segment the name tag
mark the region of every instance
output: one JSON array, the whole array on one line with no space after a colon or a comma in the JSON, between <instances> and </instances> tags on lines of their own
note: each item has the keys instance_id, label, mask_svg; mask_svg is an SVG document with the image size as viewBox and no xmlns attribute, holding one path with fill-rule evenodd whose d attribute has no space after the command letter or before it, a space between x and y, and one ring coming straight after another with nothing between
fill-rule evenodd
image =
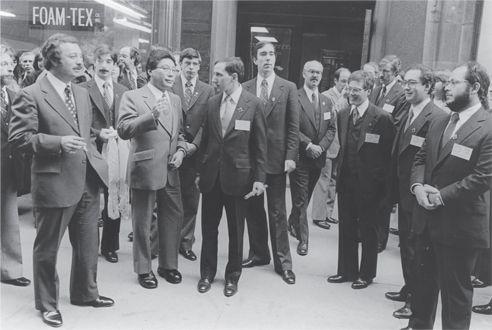
<instances>
[{"instance_id":1,"label":"name tag","mask_svg":"<svg viewBox=\"0 0 492 330\"><path fill-rule=\"evenodd\" d=\"M451 154L452 155L454 156L468 161L469 160L474 149L464 146L455 143L453 146Z\"/></svg>"},{"instance_id":2,"label":"name tag","mask_svg":"<svg viewBox=\"0 0 492 330\"><path fill-rule=\"evenodd\" d=\"M246 120L236 120L235 123L235 130L248 131L250 131L250 126L251 122Z\"/></svg>"},{"instance_id":3,"label":"name tag","mask_svg":"<svg viewBox=\"0 0 492 330\"><path fill-rule=\"evenodd\" d=\"M388 104L384 104L383 106L383 110L388 111L386 112L392 113L395 107L392 105Z\"/></svg>"},{"instance_id":4,"label":"name tag","mask_svg":"<svg viewBox=\"0 0 492 330\"><path fill-rule=\"evenodd\" d=\"M323 115L324 120L330 120L331 118L331 112L324 112Z\"/></svg>"},{"instance_id":5,"label":"name tag","mask_svg":"<svg viewBox=\"0 0 492 330\"><path fill-rule=\"evenodd\" d=\"M420 148L421 146L422 148L424 141L425 143L425 138L416 135L412 135L410 143L412 145Z\"/></svg>"},{"instance_id":6,"label":"name tag","mask_svg":"<svg viewBox=\"0 0 492 330\"><path fill-rule=\"evenodd\" d=\"M376 134L366 133L365 142L370 143L378 144L380 139L380 135Z\"/></svg>"}]
</instances>

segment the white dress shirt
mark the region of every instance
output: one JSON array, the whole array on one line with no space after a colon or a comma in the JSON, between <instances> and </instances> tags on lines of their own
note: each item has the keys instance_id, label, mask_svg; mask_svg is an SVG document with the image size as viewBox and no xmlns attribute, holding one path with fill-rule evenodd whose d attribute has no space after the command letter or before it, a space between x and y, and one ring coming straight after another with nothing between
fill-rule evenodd
<instances>
[{"instance_id":1,"label":"white dress shirt","mask_svg":"<svg viewBox=\"0 0 492 330\"><path fill-rule=\"evenodd\" d=\"M275 79L275 73L273 73L267 78L265 78L258 74L256 84L256 96L259 97L261 96L261 85L262 81L266 79L267 82L268 98L270 98L271 93Z\"/></svg>"},{"instance_id":2,"label":"white dress shirt","mask_svg":"<svg viewBox=\"0 0 492 330\"><path fill-rule=\"evenodd\" d=\"M94 79L99 90L102 96L104 97L105 89L104 90L104 85L105 83L109 83L109 95L110 99L113 99L113 83L111 77L107 80L105 81L100 78L96 74Z\"/></svg>"},{"instance_id":3,"label":"white dress shirt","mask_svg":"<svg viewBox=\"0 0 492 330\"><path fill-rule=\"evenodd\" d=\"M356 107L357 106L353 105L351 107L351 113L356 108L358 109L359 117L361 119L367 110L369 106L369 101L367 98L363 103Z\"/></svg>"},{"instance_id":4,"label":"white dress shirt","mask_svg":"<svg viewBox=\"0 0 492 330\"><path fill-rule=\"evenodd\" d=\"M409 125L415 121L415 120L420 114L430 101L430 98L426 98L418 104L416 105L411 105L410 109L409 111L413 112L413 116L409 124Z\"/></svg>"},{"instance_id":5,"label":"white dress shirt","mask_svg":"<svg viewBox=\"0 0 492 330\"><path fill-rule=\"evenodd\" d=\"M188 81L182 73L181 75L181 79L183 92L185 92L187 87L186 88L186 84ZM190 80L191 84L191 91L193 92L196 86L198 76L196 76Z\"/></svg>"},{"instance_id":6,"label":"white dress shirt","mask_svg":"<svg viewBox=\"0 0 492 330\"><path fill-rule=\"evenodd\" d=\"M73 84L70 82L66 83L62 81L56 77L50 72L48 71L46 76L48 80L54 88L59 96L60 96L61 100L65 103L66 94L65 93L65 89L67 85L69 85L71 90L72 90L71 84ZM71 95L72 102L75 106L75 99L74 101L73 90L70 95Z\"/></svg>"},{"instance_id":7,"label":"white dress shirt","mask_svg":"<svg viewBox=\"0 0 492 330\"><path fill-rule=\"evenodd\" d=\"M477 104L464 110L460 112L459 113L459 119L451 136L455 135L459 128L470 119L470 117L474 115L481 107L481 103L477 103ZM449 121L448 126L450 123Z\"/></svg>"}]
</instances>

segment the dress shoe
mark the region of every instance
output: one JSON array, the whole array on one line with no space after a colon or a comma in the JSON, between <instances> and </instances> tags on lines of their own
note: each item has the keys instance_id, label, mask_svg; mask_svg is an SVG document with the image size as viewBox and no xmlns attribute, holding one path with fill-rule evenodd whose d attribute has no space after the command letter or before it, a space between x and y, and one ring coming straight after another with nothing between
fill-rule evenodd
<instances>
[{"instance_id":1,"label":"dress shoe","mask_svg":"<svg viewBox=\"0 0 492 330\"><path fill-rule=\"evenodd\" d=\"M225 285L224 290L224 294L226 297L230 297L236 294L238 289L237 282L233 281L229 281L227 279Z\"/></svg>"},{"instance_id":2,"label":"dress shoe","mask_svg":"<svg viewBox=\"0 0 492 330\"><path fill-rule=\"evenodd\" d=\"M62 326L63 322L61 314L58 310L54 311L46 311L41 313L43 322L50 326L54 327L58 327Z\"/></svg>"},{"instance_id":3,"label":"dress shoe","mask_svg":"<svg viewBox=\"0 0 492 330\"><path fill-rule=\"evenodd\" d=\"M393 312L393 317L400 319L410 319L410 318L412 315L411 307L410 303L405 303L405 305L399 309Z\"/></svg>"},{"instance_id":4,"label":"dress shoe","mask_svg":"<svg viewBox=\"0 0 492 330\"><path fill-rule=\"evenodd\" d=\"M269 260L265 260L259 259L255 257L252 257L247 259L242 262L242 267L245 268L250 268L256 266L268 265L270 262Z\"/></svg>"},{"instance_id":5,"label":"dress shoe","mask_svg":"<svg viewBox=\"0 0 492 330\"><path fill-rule=\"evenodd\" d=\"M487 286L487 284L486 284L478 278L477 277L473 277L472 281L471 281L473 289L474 288L483 288Z\"/></svg>"},{"instance_id":6,"label":"dress shoe","mask_svg":"<svg viewBox=\"0 0 492 330\"><path fill-rule=\"evenodd\" d=\"M296 281L295 275L292 270L284 270L281 275L283 280L288 284L295 284L295 279Z\"/></svg>"},{"instance_id":7,"label":"dress shoe","mask_svg":"<svg viewBox=\"0 0 492 330\"><path fill-rule=\"evenodd\" d=\"M107 251L109 252L101 252L101 253L107 261L113 263L117 263L118 261L118 256L116 252L112 251Z\"/></svg>"},{"instance_id":8,"label":"dress shoe","mask_svg":"<svg viewBox=\"0 0 492 330\"><path fill-rule=\"evenodd\" d=\"M492 315L492 299L488 304L482 305L473 306L472 309L472 311L476 313L488 315Z\"/></svg>"},{"instance_id":9,"label":"dress shoe","mask_svg":"<svg viewBox=\"0 0 492 330\"><path fill-rule=\"evenodd\" d=\"M133 232L131 232L128 234L128 238L129 242L133 242Z\"/></svg>"},{"instance_id":10,"label":"dress shoe","mask_svg":"<svg viewBox=\"0 0 492 330\"><path fill-rule=\"evenodd\" d=\"M395 228L391 227L389 229L389 233L395 235L399 235L399 230Z\"/></svg>"},{"instance_id":11,"label":"dress shoe","mask_svg":"<svg viewBox=\"0 0 492 330\"><path fill-rule=\"evenodd\" d=\"M28 286L31 282L30 280L24 277L18 277L20 278L5 280L0 281L3 283L12 285L17 286Z\"/></svg>"},{"instance_id":12,"label":"dress shoe","mask_svg":"<svg viewBox=\"0 0 492 330\"><path fill-rule=\"evenodd\" d=\"M326 217L326 221L329 223L336 224L340 223L338 222L340 221L332 217L328 217L327 219Z\"/></svg>"},{"instance_id":13,"label":"dress shoe","mask_svg":"<svg viewBox=\"0 0 492 330\"><path fill-rule=\"evenodd\" d=\"M358 278L360 279L358 279L352 283L351 287L353 288L351 289L363 289L368 287L372 282L372 280L365 280Z\"/></svg>"},{"instance_id":14,"label":"dress shoe","mask_svg":"<svg viewBox=\"0 0 492 330\"><path fill-rule=\"evenodd\" d=\"M308 254L308 245L309 244L300 242L298 245L297 249L297 253L302 256L304 256Z\"/></svg>"},{"instance_id":15,"label":"dress shoe","mask_svg":"<svg viewBox=\"0 0 492 330\"><path fill-rule=\"evenodd\" d=\"M386 298L393 301L404 302L407 300L407 295L405 295L400 292L386 292L385 295Z\"/></svg>"},{"instance_id":16,"label":"dress shoe","mask_svg":"<svg viewBox=\"0 0 492 330\"><path fill-rule=\"evenodd\" d=\"M212 281L207 278L201 278L199 281L197 286L198 292L203 293L205 293L209 291L211 287L211 283Z\"/></svg>"},{"instance_id":17,"label":"dress shoe","mask_svg":"<svg viewBox=\"0 0 492 330\"><path fill-rule=\"evenodd\" d=\"M148 289L152 289L157 288L158 283L157 279L152 271L149 273L143 274L139 274L138 277L139 284L143 287Z\"/></svg>"},{"instance_id":18,"label":"dress shoe","mask_svg":"<svg viewBox=\"0 0 492 330\"><path fill-rule=\"evenodd\" d=\"M179 252L183 257L191 261L193 261L197 260L197 257L194 252L190 249L180 249Z\"/></svg>"},{"instance_id":19,"label":"dress shoe","mask_svg":"<svg viewBox=\"0 0 492 330\"><path fill-rule=\"evenodd\" d=\"M159 267L157 271L159 275L160 276L164 278L165 278L166 281L173 284L177 284L181 282L182 281L182 277L181 273L177 270L173 269L174 270L169 270Z\"/></svg>"},{"instance_id":20,"label":"dress shoe","mask_svg":"<svg viewBox=\"0 0 492 330\"><path fill-rule=\"evenodd\" d=\"M114 305L114 300L110 298L102 296L100 296L94 300L87 302L79 302L71 301L71 304L79 306L89 306L97 308L102 307L109 307Z\"/></svg>"},{"instance_id":21,"label":"dress shoe","mask_svg":"<svg viewBox=\"0 0 492 330\"><path fill-rule=\"evenodd\" d=\"M325 220L313 220L313 223L317 226L323 229L328 229L326 230L330 229L331 225Z\"/></svg>"},{"instance_id":22,"label":"dress shoe","mask_svg":"<svg viewBox=\"0 0 492 330\"><path fill-rule=\"evenodd\" d=\"M328 277L327 280L330 283L342 283L350 281L350 279L349 279L343 275L336 274Z\"/></svg>"}]
</instances>

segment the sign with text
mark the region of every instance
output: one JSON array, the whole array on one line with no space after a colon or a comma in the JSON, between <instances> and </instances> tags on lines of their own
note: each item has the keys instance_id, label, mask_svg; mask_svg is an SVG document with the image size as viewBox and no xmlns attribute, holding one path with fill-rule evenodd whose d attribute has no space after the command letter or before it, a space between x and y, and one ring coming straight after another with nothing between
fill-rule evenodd
<instances>
[{"instance_id":1,"label":"sign with text","mask_svg":"<svg viewBox=\"0 0 492 330\"><path fill-rule=\"evenodd\" d=\"M34 1L29 3L29 26L36 28L45 28L65 30L94 31L96 27L100 27L104 26L104 6L102 5L90 2L72 2Z\"/></svg>"}]
</instances>

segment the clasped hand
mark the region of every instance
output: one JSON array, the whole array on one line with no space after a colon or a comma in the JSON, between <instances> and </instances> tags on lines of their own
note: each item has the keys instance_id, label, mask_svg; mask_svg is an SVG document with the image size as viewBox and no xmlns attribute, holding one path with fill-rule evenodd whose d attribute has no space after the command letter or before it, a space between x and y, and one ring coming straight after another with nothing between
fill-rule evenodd
<instances>
[{"instance_id":1,"label":"clasped hand","mask_svg":"<svg viewBox=\"0 0 492 330\"><path fill-rule=\"evenodd\" d=\"M246 200L253 196L258 196L264 193L265 190L267 186L260 182L255 182L254 181L252 190L246 195L244 197Z\"/></svg>"},{"instance_id":2,"label":"clasped hand","mask_svg":"<svg viewBox=\"0 0 492 330\"><path fill-rule=\"evenodd\" d=\"M432 186L426 184L424 185L419 185L414 188L414 192L419 205L428 210L433 210L442 205L443 205L439 190Z\"/></svg>"}]
</instances>

